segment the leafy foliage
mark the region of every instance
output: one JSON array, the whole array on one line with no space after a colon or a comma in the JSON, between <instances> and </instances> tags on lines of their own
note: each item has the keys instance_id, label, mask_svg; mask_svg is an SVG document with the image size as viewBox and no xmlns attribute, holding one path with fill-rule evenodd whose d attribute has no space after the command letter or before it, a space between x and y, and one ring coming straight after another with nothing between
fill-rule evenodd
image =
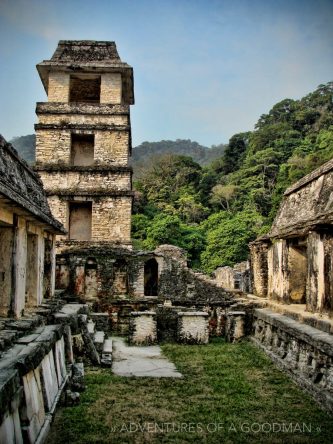
<instances>
[{"instance_id":1,"label":"leafy foliage","mask_svg":"<svg viewBox=\"0 0 333 444\"><path fill-rule=\"evenodd\" d=\"M152 248L159 243L173 243L188 250L192 264L208 272L221 265L232 265L247 258L249 241L268 230L275 216L284 192L288 186L333 157L333 81L325 85L320 85L316 90L300 100L286 99L276 104L268 113L260 117L254 131L234 135L225 149L223 155L206 166L201 166L187 157L172 155L156 158L154 164L147 168L134 185L141 194L141 205L134 217L133 232L134 237L141 242L140 246Z\"/></svg>"}]
</instances>

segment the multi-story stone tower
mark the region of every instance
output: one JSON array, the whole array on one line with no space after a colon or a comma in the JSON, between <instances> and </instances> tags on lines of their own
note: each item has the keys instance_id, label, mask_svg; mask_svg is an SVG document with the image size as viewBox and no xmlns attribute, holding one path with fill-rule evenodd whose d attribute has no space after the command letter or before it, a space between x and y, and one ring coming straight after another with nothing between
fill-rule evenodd
<instances>
[{"instance_id":1,"label":"multi-story stone tower","mask_svg":"<svg viewBox=\"0 0 333 444\"><path fill-rule=\"evenodd\" d=\"M58 253L66 251L67 247L105 242L126 246L130 245L132 195L131 186L131 169L128 164L131 148L131 134L129 105L134 104L133 81L133 69L127 64L121 61L114 42L92 41L60 41L56 50L51 59L38 63L37 68L48 97L48 102L38 103L36 112L40 122L35 125L36 135L36 168L42 179L53 216L64 224L68 232L67 236L62 236L58 248Z\"/></svg>"}]
</instances>

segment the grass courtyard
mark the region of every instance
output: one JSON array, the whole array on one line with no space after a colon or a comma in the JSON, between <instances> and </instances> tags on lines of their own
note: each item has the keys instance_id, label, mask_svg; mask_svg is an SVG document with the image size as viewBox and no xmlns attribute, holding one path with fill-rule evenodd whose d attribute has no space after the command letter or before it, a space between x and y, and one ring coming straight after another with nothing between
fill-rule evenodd
<instances>
[{"instance_id":1,"label":"grass courtyard","mask_svg":"<svg viewBox=\"0 0 333 444\"><path fill-rule=\"evenodd\" d=\"M81 396L80 406L61 408L57 413L47 444L102 443L320 443L333 443L333 422L331 417L323 411L286 376L274 367L268 358L251 343L246 341L236 344L229 344L220 339L215 339L207 346L190 346L167 344L162 346L163 352L183 374L183 379L129 378L113 376L110 369L86 368L86 390Z\"/></svg>"}]
</instances>

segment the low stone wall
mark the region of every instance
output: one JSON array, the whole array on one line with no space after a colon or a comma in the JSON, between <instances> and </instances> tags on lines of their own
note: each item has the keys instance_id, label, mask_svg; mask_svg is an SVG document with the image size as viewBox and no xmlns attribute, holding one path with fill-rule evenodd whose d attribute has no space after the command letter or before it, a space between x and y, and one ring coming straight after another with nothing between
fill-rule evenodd
<instances>
[{"instance_id":1,"label":"low stone wall","mask_svg":"<svg viewBox=\"0 0 333 444\"><path fill-rule=\"evenodd\" d=\"M14 346L2 354L0 366L0 442L4 444L24 442L28 443L43 442L49 429L51 420L57 403L68 376L66 365L66 357L64 335L64 327L60 325L51 325L37 328L33 333L19 338Z\"/></svg>"},{"instance_id":2,"label":"low stone wall","mask_svg":"<svg viewBox=\"0 0 333 444\"><path fill-rule=\"evenodd\" d=\"M191 312L178 312L178 320L177 337L177 341L181 343L192 344L207 344L209 340L209 335L208 312Z\"/></svg>"},{"instance_id":3,"label":"low stone wall","mask_svg":"<svg viewBox=\"0 0 333 444\"><path fill-rule=\"evenodd\" d=\"M129 343L133 345L151 345L157 343L157 332L156 313L152 311L145 311L143 312L131 312L130 324L129 329Z\"/></svg>"},{"instance_id":4,"label":"low stone wall","mask_svg":"<svg viewBox=\"0 0 333 444\"><path fill-rule=\"evenodd\" d=\"M331 412L333 412L333 336L329 334L298 322L281 314L278 314L266 309L254 309L253 337L252 338L255 343L264 350L269 357L283 370L289 374L295 382L312 394L318 403Z\"/></svg>"}]
</instances>

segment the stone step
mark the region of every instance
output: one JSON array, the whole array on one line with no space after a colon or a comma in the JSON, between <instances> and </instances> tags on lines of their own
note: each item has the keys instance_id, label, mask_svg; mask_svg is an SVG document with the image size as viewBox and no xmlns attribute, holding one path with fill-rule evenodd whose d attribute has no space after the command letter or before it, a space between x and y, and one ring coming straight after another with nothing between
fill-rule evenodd
<instances>
[{"instance_id":1,"label":"stone step","mask_svg":"<svg viewBox=\"0 0 333 444\"><path fill-rule=\"evenodd\" d=\"M111 367L112 363L112 359L113 343L111 338L109 338L104 341L101 357L101 364L104 366Z\"/></svg>"},{"instance_id":2,"label":"stone step","mask_svg":"<svg viewBox=\"0 0 333 444\"><path fill-rule=\"evenodd\" d=\"M94 334L93 342L94 342L95 347L98 352L98 353L102 353L104 343L105 333L102 331L96 331Z\"/></svg>"},{"instance_id":3,"label":"stone step","mask_svg":"<svg viewBox=\"0 0 333 444\"><path fill-rule=\"evenodd\" d=\"M312 313L306 310L305 304L283 304L275 302L276 301L266 300L265 308L283 315L294 320L312 327L329 334L333 335L333 319L329 318L328 314L320 313Z\"/></svg>"}]
</instances>

